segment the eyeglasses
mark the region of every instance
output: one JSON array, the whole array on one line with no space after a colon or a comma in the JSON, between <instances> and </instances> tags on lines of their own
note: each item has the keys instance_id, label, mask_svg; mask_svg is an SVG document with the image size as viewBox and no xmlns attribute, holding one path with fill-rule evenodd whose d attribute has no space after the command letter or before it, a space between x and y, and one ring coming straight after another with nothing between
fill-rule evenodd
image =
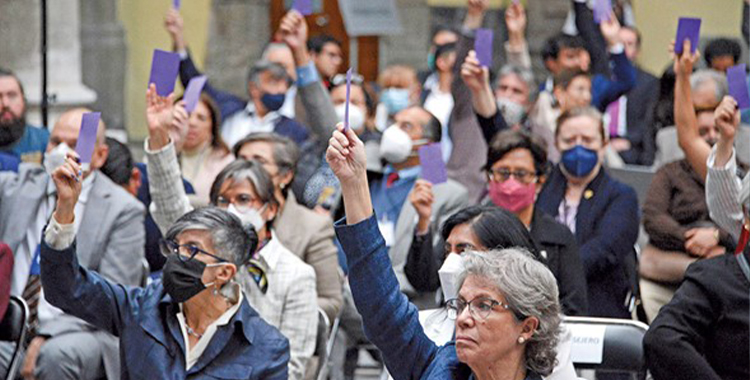
<instances>
[{"instance_id":1,"label":"eyeglasses","mask_svg":"<svg viewBox=\"0 0 750 380\"><path fill-rule=\"evenodd\" d=\"M175 254L181 261L186 262L191 261L198 253L204 254L217 260L221 263L228 262L226 260L190 244L185 244L181 245L176 242L171 240L161 239L160 242L161 253L165 256Z\"/></svg>"},{"instance_id":2,"label":"eyeglasses","mask_svg":"<svg viewBox=\"0 0 750 380\"><path fill-rule=\"evenodd\" d=\"M337 86L346 84L346 74L337 74L331 79L331 83L333 86ZM364 77L361 75L353 73L351 77L351 83L355 85L362 85L364 82Z\"/></svg>"},{"instance_id":3,"label":"eyeglasses","mask_svg":"<svg viewBox=\"0 0 750 380\"><path fill-rule=\"evenodd\" d=\"M258 199L253 197L248 194L238 194L232 199L227 198L223 196L218 196L216 203L217 206L224 209L228 208L230 204L234 205L237 209L239 211L244 213L245 212L252 208L258 209L261 203Z\"/></svg>"},{"instance_id":4,"label":"eyeglasses","mask_svg":"<svg viewBox=\"0 0 750 380\"><path fill-rule=\"evenodd\" d=\"M513 177L520 182L525 184L529 184L533 182L537 179L537 173L521 169L512 171L508 169L501 168L499 169L491 169L488 174L491 180L495 182L504 182L508 180Z\"/></svg>"},{"instance_id":5,"label":"eyeglasses","mask_svg":"<svg viewBox=\"0 0 750 380\"><path fill-rule=\"evenodd\" d=\"M446 301L446 308L448 313L448 317L453 320L457 319L459 315L461 315L466 307L469 306L469 311L473 318L484 320L488 318L495 306L499 306L510 311L510 306L502 302L486 297L480 297L469 301L458 298L454 298Z\"/></svg>"}]
</instances>

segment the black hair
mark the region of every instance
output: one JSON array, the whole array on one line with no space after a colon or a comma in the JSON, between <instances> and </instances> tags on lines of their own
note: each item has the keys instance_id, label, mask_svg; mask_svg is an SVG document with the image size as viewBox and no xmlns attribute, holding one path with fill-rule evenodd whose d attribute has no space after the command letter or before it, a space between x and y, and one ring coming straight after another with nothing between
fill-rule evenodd
<instances>
[{"instance_id":1,"label":"black hair","mask_svg":"<svg viewBox=\"0 0 750 380\"><path fill-rule=\"evenodd\" d=\"M457 49L457 44L455 43L448 43L441 45L437 45L435 52L435 57L436 59L441 57L442 55L447 54L451 52L455 52Z\"/></svg>"},{"instance_id":2,"label":"black hair","mask_svg":"<svg viewBox=\"0 0 750 380\"><path fill-rule=\"evenodd\" d=\"M741 55L741 46L736 40L725 38L716 38L707 44L704 50L704 55L706 63L710 67L713 59L724 56L732 56L736 64L739 60Z\"/></svg>"},{"instance_id":3,"label":"black hair","mask_svg":"<svg viewBox=\"0 0 750 380\"><path fill-rule=\"evenodd\" d=\"M560 86L564 89L567 89L574 79L582 76L590 79L592 75L580 69L564 69L554 76L553 81L554 88Z\"/></svg>"},{"instance_id":4,"label":"black hair","mask_svg":"<svg viewBox=\"0 0 750 380\"><path fill-rule=\"evenodd\" d=\"M335 38L329 35L323 34L325 35L320 35L312 37L307 41L307 47L309 51L319 54L322 50L325 45L331 43L336 44L340 49L342 46L341 42Z\"/></svg>"},{"instance_id":5,"label":"black hair","mask_svg":"<svg viewBox=\"0 0 750 380\"><path fill-rule=\"evenodd\" d=\"M134 161L130 149L124 144L110 137L106 137L106 142L109 152L108 156L104 164L99 170L118 185L123 186L127 185L130 181L134 165Z\"/></svg>"},{"instance_id":6,"label":"black hair","mask_svg":"<svg viewBox=\"0 0 750 380\"><path fill-rule=\"evenodd\" d=\"M564 49L585 49L585 41L579 36L572 36L560 33L548 39L545 44L542 50L542 55L543 61L558 59L560 52Z\"/></svg>"},{"instance_id":7,"label":"black hair","mask_svg":"<svg viewBox=\"0 0 750 380\"><path fill-rule=\"evenodd\" d=\"M496 134L492 140L488 148L487 161L485 169L489 171L494 164L510 152L516 149L525 149L529 151L533 158L535 170L537 175L546 175L548 165L546 144L537 136L521 130L518 131L510 129Z\"/></svg>"},{"instance_id":8,"label":"black hair","mask_svg":"<svg viewBox=\"0 0 750 380\"><path fill-rule=\"evenodd\" d=\"M518 247L526 249L539 259L538 250L528 230L516 215L504 209L494 206L470 206L459 211L452 215L444 222L441 232L443 240L447 241L454 228L460 225L467 224L483 246L489 250Z\"/></svg>"},{"instance_id":9,"label":"black hair","mask_svg":"<svg viewBox=\"0 0 750 380\"><path fill-rule=\"evenodd\" d=\"M431 46L433 41L436 35L442 32L449 32L453 34L458 38L460 34L458 30L454 27L447 25L439 25L435 27L433 32L430 37L430 42Z\"/></svg>"}]
</instances>

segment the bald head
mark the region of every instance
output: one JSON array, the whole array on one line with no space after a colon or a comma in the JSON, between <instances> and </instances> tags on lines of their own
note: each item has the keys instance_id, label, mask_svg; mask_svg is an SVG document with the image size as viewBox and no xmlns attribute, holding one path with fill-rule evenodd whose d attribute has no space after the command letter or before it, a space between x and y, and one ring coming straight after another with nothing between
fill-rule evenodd
<instances>
[{"instance_id":1,"label":"bald head","mask_svg":"<svg viewBox=\"0 0 750 380\"><path fill-rule=\"evenodd\" d=\"M78 139L78 135L81 127L82 119L84 113L93 112L92 110L85 108L76 108L63 113L55 124L50 136L46 151L49 152L63 142L71 148L75 148ZM97 131L97 138L91 164L92 170L98 169L102 167L107 158L108 150L106 143L105 136L106 128L104 122L100 120Z\"/></svg>"}]
</instances>

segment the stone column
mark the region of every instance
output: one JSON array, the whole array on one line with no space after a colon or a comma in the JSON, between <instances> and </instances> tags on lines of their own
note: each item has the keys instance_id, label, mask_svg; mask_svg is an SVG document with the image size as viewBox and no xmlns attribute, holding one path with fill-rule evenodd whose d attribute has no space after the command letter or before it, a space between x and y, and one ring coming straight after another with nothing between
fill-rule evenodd
<instances>
[{"instance_id":1,"label":"stone column","mask_svg":"<svg viewBox=\"0 0 750 380\"><path fill-rule=\"evenodd\" d=\"M51 97L49 115L50 129L60 114L69 109L82 106L90 106L96 99L96 93L82 83L79 5L79 0L49 0L48 5L48 93ZM28 109L27 120L32 124L41 125L40 107L41 103L41 64L40 43L41 1L5 0L0 2L0 36L0 65L15 71L25 87Z\"/></svg>"}]
</instances>

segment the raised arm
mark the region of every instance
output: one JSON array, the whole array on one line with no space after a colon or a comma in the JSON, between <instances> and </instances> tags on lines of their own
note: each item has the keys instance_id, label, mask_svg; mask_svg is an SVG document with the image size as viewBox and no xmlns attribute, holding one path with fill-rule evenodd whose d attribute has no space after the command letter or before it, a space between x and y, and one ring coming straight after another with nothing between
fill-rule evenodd
<instances>
[{"instance_id":1,"label":"raised arm","mask_svg":"<svg viewBox=\"0 0 750 380\"><path fill-rule=\"evenodd\" d=\"M706 161L712 148L699 136L696 116L692 96L690 83L693 67L700 55L698 50L691 54L690 40L686 39L683 46L683 53L679 56L675 55L673 45L671 49L674 61L674 70L676 74L674 105L674 113L679 145L685 154L688 161L701 178L705 179L707 172Z\"/></svg>"},{"instance_id":2,"label":"raised arm","mask_svg":"<svg viewBox=\"0 0 750 380\"><path fill-rule=\"evenodd\" d=\"M621 27L617 18L612 15L609 21L601 21L600 28L601 32L607 43L607 49L612 61L613 67L611 78L603 75L596 76L592 85L592 106L596 107L602 112L606 109L607 105L624 95L634 87L636 83L636 72L634 67L625 54L624 47L620 40L619 31Z\"/></svg>"},{"instance_id":3,"label":"raised arm","mask_svg":"<svg viewBox=\"0 0 750 380\"><path fill-rule=\"evenodd\" d=\"M366 172L366 157L363 144L352 130L343 132L343 125L339 124L330 141L326 156L329 165L340 181L346 214L346 221L337 223L336 232L346 255L350 270L349 279L353 297L358 311L362 316L364 330L367 336L383 354L386 365L394 379L419 379L437 350L437 346L425 335L419 323L417 308L400 291L399 284L391 264L385 242L378 229L371 202Z\"/></svg>"},{"instance_id":4,"label":"raised arm","mask_svg":"<svg viewBox=\"0 0 750 380\"><path fill-rule=\"evenodd\" d=\"M156 94L153 84L149 89L146 96L147 104L146 115L149 132L149 136L145 143L145 152L148 160L149 180L149 189L152 200L150 211L154 220L163 234L176 219L193 209L188 198L183 185L175 147L168 130L173 123L184 123L187 119L184 109L180 106L175 110L172 93L167 97L161 97Z\"/></svg>"},{"instance_id":5,"label":"raised arm","mask_svg":"<svg viewBox=\"0 0 750 380\"><path fill-rule=\"evenodd\" d=\"M508 41L504 46L506 54L507 63L513 65L529 70L532 70L531 60L525 35L527 23L527 19L524 7L519 1L518 3L512 2L505 11L505 21L508 32Z\"/></svg>"},{"instance_id":6,"label":"raised arm","mask_svg":"<svg viewBox=\"0 0 750 380\"><path fill-rule=\"evenodd\" d=\"M610 73L609 66L609 58L606 41L596 24L594 19L592 10L588 6L586 0L573 0L573 6L575 23L581 37L586 43L591 59L591 70L593 74L599 74L609 78ZM610 17L615 18L614 14Z\"/></svg>"},{"instance_id":7,"label":"raised arm","mask_svg":"<svg viewBox=\"0 0 750 380\"><path fill-rule=\"evenodd\" d=\"M461 66L461 77L466 86L471 92L472 105L484 137L485 141L489 144L491 140L499 131L507 129L508 126L498 109L489 79L489 68L481 67L477 59L474 51L471 50Z\"/></svg>"}]
</instances>

